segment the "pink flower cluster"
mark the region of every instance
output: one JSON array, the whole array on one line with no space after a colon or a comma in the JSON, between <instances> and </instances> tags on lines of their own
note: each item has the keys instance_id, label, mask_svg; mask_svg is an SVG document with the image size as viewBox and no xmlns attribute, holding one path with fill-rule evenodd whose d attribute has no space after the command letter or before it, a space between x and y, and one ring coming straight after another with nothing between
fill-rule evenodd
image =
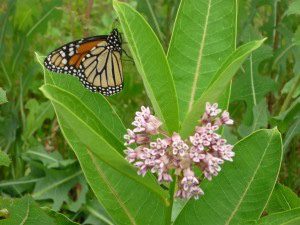
<instances>
[{"instance_id":1,"label":"pink flower cluster","mask_svg":"<svg viewBox=\"0 0 300 225\"><path fill-rule=\"evenodd\" d=\"M222 125L233 125L233 120L229 118L229 113L218 108L218 104L214 104L206 103L206 107L205 112L200 121L200 125L196 126L194 135L189 137L189 140L182 140L179 134L175 133L170 137L165 134L160 128L162 122L156 117L152 115L149 108L142 106L140 112L136 112L135 120L132 124L135 128L132 130L128 129L125 137L127 149L125 151L127 160L138 168L138 174L144 176L148 171L156 175L159 182L173 182L171 171L174 171L174 176L177 176L177 190L175 196L181 198L188 198L193 197L196 199L205 193L199 186L201 179L195 175L194 169L198 167L206 179L210 180L219 173L221 169L220 165L227 161L231 161L235 154L232 150L233 146L227 143L217 132ZM158 135L163 136L163 138L157 137ZM131 146L135 144L135 149Z\"/></svg>"}]
</instances>

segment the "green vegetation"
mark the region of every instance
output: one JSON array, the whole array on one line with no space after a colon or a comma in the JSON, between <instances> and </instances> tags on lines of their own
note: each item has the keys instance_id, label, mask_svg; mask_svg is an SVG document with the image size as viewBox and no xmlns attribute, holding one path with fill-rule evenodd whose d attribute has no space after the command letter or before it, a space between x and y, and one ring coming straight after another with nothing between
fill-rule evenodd
<instances>
[{"instance_id":1,"label":"green vegetation","mask_svg":"<svg viewBox=\"0 0 300 225\"><path fill-rule=\"evenodd\" d=\"M262 1L246 0L175 0L77 1L55 0L10 0L0 2L0 224L67 224L171 224L259 224L285 224L300 221L300 151L300 2L296 0L266 0ZM124 158L123 136L130 125L135 112L143 105L150 107L160 119L169 133L177 132L186 138L191 134L207 102L219 102L220 107L229 111L234 120L234 125L223 130L223 134L230 144L234 145L235 156L232 163L225 163L219 175L211 181L205 180L200 185L206 194L197 200L180 201L169 195L175 191L167 184L159 185L150 172L143 178L137 175L136 170ZM123 47L135 62L123 61L125 89L115 96L107 97L87 91L75 77L48 72L43 66L43 59L49 52L65 43L84 37L110 33L113 27L118 27L124 39Z\"/></svg>"}]
</instances>

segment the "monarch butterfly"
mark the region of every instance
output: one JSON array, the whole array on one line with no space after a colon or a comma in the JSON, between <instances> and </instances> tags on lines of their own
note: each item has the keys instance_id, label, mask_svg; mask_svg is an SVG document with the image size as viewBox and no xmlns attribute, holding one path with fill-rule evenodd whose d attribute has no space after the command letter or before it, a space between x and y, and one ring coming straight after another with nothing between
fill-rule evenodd
<instances>
[{"instance_id":1,"label":"monarch butterfly","mask_svg":"<svg viewBox=\"0 0 300 225\"><path fill-rule=\"evenodd\" d=\"M119 92L123 89L123 77L121 57L122 53L122 37L116 28L108 35L104 35L85 38L68 43L50 53L45 59L44 64L47 69L54 72L70 74L79 78L79 79L84 86L91 91L100 93L106 96L110 96Z\"/></svg>"}]
</instances>

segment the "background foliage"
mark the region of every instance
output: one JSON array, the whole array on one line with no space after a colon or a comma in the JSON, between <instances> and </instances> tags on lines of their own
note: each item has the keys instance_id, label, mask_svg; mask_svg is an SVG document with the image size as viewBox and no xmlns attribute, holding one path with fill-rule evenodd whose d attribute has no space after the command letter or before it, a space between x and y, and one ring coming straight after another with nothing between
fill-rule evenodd
<instances>
[{"instance_id":1,"label":"background foliage","mask_svg":"<svg viewBox=\"0 0 300 225\"><path fill-rule=\"evenodd\" d=\"M15 200L15 209L29 207L33 216L37 214L41 215L41 220L53 225L58 219L63 224L73 224L70 220L85 224L112 224L111 220L96 199L82 173L77 159L64 139L52 106L39 89L44 82L39 63L35 59L34 51L45 55L54 48L72 40L85 36L109 33L113 26L119 26L110 0L99 1L30 0L11 0L0 3L0 158L0 191L2 197L25 197L20 200ZM281 0L266 0L262 1L248 0L239 0L237 40L238 45L264 37L268 38L262 47L250 54L232 82L232 92L229 110L236 122L234 128L224 130L224 134L233 144L258 129L277 126L283 137L284 157L281 166L279 180L265 213L275 213L300 206L294 193L300 194L300 154L299 150L300 120L300 13L299 1ZM135 111L142 105L151 105L137 71L143 65L134 65L130 62L124 62L126 88L121 94L107 98L124 123L116 129L117 137L110 137L113 143L122 137L122 130L129 125ZM159 0L155 1L145 0L140 1L128 0L127 2L139 11L148 21L167 53L179 0ZM0 208L9 208L10 202L1 199ZM45 85L42 90L47 95L53 87ZM0 211L0 216L7 217L6 211ZM106 189L98 179L99 189ZM179 126L171 123L173 119L168 122L169 126ZM74 91L80 90L81 86L78 84ZM42 211L37 205L48 208ZM172 59L172 50L167 57ZM177 70L171 64L171 71ZM73 133L74 137L84 135ZM157 87L145 87L150 90ZM287 203L284 199L293 199ZM77 157L85 157L77 153ZM107 163L113 166L113 161ZM60 93L67 97L67 93ZM198 207L205 208L204 204ZM129 48L125 43L124 48Z\"/></svg>"}]
</instances>

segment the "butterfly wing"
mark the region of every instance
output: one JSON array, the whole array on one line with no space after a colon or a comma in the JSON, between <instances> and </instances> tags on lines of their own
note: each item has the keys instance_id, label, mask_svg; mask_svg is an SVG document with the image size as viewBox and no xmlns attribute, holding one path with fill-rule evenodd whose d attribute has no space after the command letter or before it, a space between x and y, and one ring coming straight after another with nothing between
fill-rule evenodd
<instances>
[{"instance_id":1,"label":"butterfly wing","mask_svg":"<svg viewBox=\"0 0 300 225\"><path fill-rule=\"evenodd\" d=\"M119 92L123 89L123 77L121 57L121 52L117 50L110 49L106 42L101 42L91 49L91 50L82 60L82 62L79 67L79 75L80 79L84 86L90 90L95 92L99 92L104 95L109 96L115 94Z\"/></svg>"},{"instance_id":2,"label":"butterfly wing","mask_svg":"<svg viewBox=\"0 0 300 225\"><path fill-rule=\"evenodd\" d=\"M110 35L105 35L86 38L69 43L55 50L48 55L45 60L44 63L47 69L54 72L72 74L70 75L78 76L85 87L92 91L100 93L107 96L115 94L119 92L123 89L123 76L121 59L122 47L122 39L117 29L113 29Z\"/></svg>"},{"instance_id":3,"label":"butterfly wing","mask_svg":"<svg viewBox=\"0 0 300 225\"><path fill-rule=\"evenodd\" d=\"M60 47L52 52L44 59L44 64L48 70L58 73L64 73L73 75L78 77L78 71L80 64L82 60L91 49L101 42L105 42L108 36L103 34L102 36L98 36L86 38L74 41Z\"/></svg>"}]
</instances>

